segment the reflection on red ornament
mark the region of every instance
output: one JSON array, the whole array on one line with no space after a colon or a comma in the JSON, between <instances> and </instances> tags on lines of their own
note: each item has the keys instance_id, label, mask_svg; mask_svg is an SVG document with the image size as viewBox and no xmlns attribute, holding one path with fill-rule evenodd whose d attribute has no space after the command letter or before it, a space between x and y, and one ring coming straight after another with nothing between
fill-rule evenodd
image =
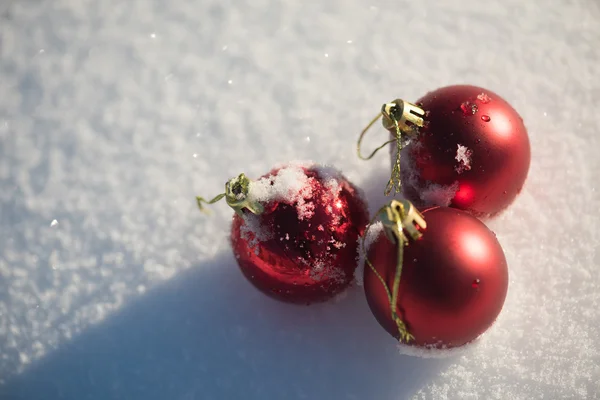
<instances>
[{"instance_id":1,"label":"reflection on red ornament","mask_svg":"<svg viewBox=\"0 0 600 400\"><path fill-rule=\"evenodd\" d=\"M462 183L464 184L459 184L459 187L452 201L456 206L457 208L464 209L468 209L473 200L474 196L474 191L471 185L467 183Z\"/></svg>"}]
</instances>

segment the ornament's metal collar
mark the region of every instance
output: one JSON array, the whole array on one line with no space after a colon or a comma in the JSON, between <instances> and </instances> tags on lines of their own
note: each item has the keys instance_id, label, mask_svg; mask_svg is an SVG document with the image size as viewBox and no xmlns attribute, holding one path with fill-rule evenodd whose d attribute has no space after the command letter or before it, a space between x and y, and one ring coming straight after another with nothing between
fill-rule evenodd
<instances>
[{"instance_id":1,"label":"ornament's metal collar","mask_svg":"<svg viewBox=\"0 0 600 400\"><path fill-rule=\"evenodd\" d=\"M417 105L408 102L401 99L397 99L389 103L383 104L381 109L382 121L383 126L388 130L395 130L399 128L402 132L409 134L415 132L418 127L423 127L424 123L425 111Z\"/></svg>"},{"instance_id":2,"label":"ornament's metal collar","mask_svg":"<svg viewBox=\"0 0 600 400\"><path fill-rule=\"evenodd\" d=\"M205 211L203 204L213 204L225 197L227 203L238 215L243 216L244 214L243 210L246 209L255 214L259 214L263 212L264 208L262 204L256 200L249 198L249 190L252 182L242 173L237 177L233 178L226 182L225 187L225 192L218 195L209 201L202 197L197 196L196 199L198 207L201 211Z\"/></svg>"},{"instance_id":3,"label":"ornament's metal collar","mask_svg":"<svg viewBox=\"0 0 600 400\"><path fill-rule=\"evenodd\" d=\"M259 202L249 199L249 190L251 182L249 178L247 178L243 173L236 177L231 179L226 183L225 190L225 198L227 203L238 215L243 216L243 209L246 209L255 214L259 214L264 211L264 207Z\"/></svg>"},{"instance_id":4,"label":"ornament's metal collar","mask_svg":"<svg viewBox=\"0 0 600 400\"><path fill-rule=\"evenodd\" d=\"M422 215L412 203L406 200L392 200L389 204L383 207L379 213L379 217L384 227L384 231L389 239L396 242L403 242L408 243L409 239L416 240L420 238L427 226L425 219Z\"/></svg>"}]
</instances>

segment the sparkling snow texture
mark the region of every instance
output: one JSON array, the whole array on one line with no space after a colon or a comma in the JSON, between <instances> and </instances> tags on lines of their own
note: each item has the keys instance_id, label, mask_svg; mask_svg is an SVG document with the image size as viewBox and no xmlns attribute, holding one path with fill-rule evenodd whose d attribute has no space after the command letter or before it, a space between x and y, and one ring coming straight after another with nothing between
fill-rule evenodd
<instances>
[{"instance_id":1,"label":"sparkling snow texture","mask_svg":"<svg viewBox=\"0 0 600 400\"><path fill-rule=\"evenodd\" d=\"M520 1L330 1L2 0L0 8L0 399L65 399L291 399L600 399L600 280L599 269L600 91L600 4L595 0ZM518 110L529 129L533 156L530 175L522 194L506 213L489 223L505 249L510 269L510 287L504 311L484 339L462 354L439 360L400 355L395 342L372 318L359 285L331 303L306 308L280 304L257 292L240 274L226 241L232 211L224 203L214 205L210 216L197 212L194 195L212 196L222 191L225 180L242 172L255 179L276 164L303 158L334 165L365 191L372 213L381 206L390 161L384 151L368 163L355 157L356 136L384 102L400 97L413 100L440 86L458 83L478 84L500 94ZM366 151L382 143L387 135L379 127L364 140Z\"/></svg>"}]
</instances>

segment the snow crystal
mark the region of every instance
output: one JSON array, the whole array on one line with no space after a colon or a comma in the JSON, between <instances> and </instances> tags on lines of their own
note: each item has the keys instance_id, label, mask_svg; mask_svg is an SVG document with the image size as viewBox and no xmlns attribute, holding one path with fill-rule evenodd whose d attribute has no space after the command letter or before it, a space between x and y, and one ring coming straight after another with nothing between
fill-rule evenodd
<instances>
[{"instance_id":1,"label":"snow crystal","mask_svg":"<svg viewBox=\"0 0 600 400\"><path fill-rule=\"evenodd\" d=\"M472 150L471 150L465 146L458 144L455 158L458 162L458 164L455 168L455 171L460 174L471 169L471 162Z\"/></svg>"},{"instance_id":2,"label":"snow crystal","mask_svg":"<svg viewBox=\"0 0 600 400\"><path fill-rule=\"evenodd\" d=\"M322 179L324 187L329 191L327 192L335 193L337 194L341 190L339 181L344 178L339 170L334 167L326 165L315 165L314 168Z\"/></svg>"},{"instance_id":3,"label":"snow crystal","mask_svg":"<svg viewBox=\"0 0 600 400\"><path fill-rule=\"evenodd\" d=\"M357 260L357 267L354 273L354 280L358 286L363 286L364 280L364 270L366 262L365 261L366 253L371 245L376 241L383 232L383 225L379 220L370 226L363 236L363 237L358 239Z\"/></svg>"},{"instance_id":4,"label":"snow crystal","mask_svg":"<svg viewBox=\"0 0 600 400\"><path fill-rule=\"evenodd\" d=\"M277 201L295 205L300 220L309 219L314 215L314 204L311 200L312 192L311 182L314 178L307 176L304 169L313 166L313 162L294 161L284 165L275 165L276 172L249 183L248 201L266 204ZM260 216L250 213L244 213L244 222L240 229L241 237L248 241L249 246L258 252L257 244L262 241L266 241L273 237L273 232L264 226ZM287 233L284 239L289 240L289 236Z\"/></svg>"},{"instance_id":5,"label":"snow crystal","mask_svg":"<svg viewBox=\"0 0 600 400\"><path fill-rule=\"evenodd\" d=\"M402 185L408 188L419 188L418 193L423 206L448 206L451 202L459 188L458 181L448 185L443 185L430 183L420 188L418 171L415 167L414 162L410 154L411 151L422 145L418 142L411 142L409 146L405 146L402 150L400 159L401 163ZM469 149L464 146L459 146L457 153L457 158L460 154L460 163L470 166L470 159L471 153ZM390 146L391 166L394 162L396 153L396 146Z\"/></svg>"},{"instance_id":6,"label":"snow crystal","mask_svg":"<svg viewBox=\"0 0 600 400\"><path fill-rule=\"evenodd\" d=\"M455 357L466 354L478 345L483 339L484 341L485 334L484 334L474 340L460 347L449 348L430 346L421 347L413 346L402 343L397 343L397 348L400 354L423 358L437 358L435 359Z\"/></svg>"},{"instance_id":7,"label":"snow crystal","mask_svg":"<svg viewBox=\"0 0 600 400\"><path fill-rule=\"evenodd\" d=\"M335 196L339 195L342 188L339 182L343 180L346 181L347 179L340 170L332 166L324 164L313 165L314 170L316 170L323 182L324 187L327 189L327 193L329 193ZM360 187L354 186L355 192L354 194L366 204L367 202L364 191Z\"/></svg>"},{"instance_id":8,"label":"snow crystal","mask_svg":"<svg viewBox=\"0 0 600 400\"><path fill-rule=\"evenodd\" d=\"M458 182L454 182L453 184L449 185L429 184L423 189L419 195L424 204L428 206L448 206L451 202L459 188Z\"/></svg>"},{"instance_id":9,"label":"snow crystal","mask_svg":"<svg viewBox=\"0 0 600 400\"><path fill-rule=\"evenodd\" d=\"M324 165L319 165L309 161L293 161L284 165L277 165L273 168L278 172L250 182L249 187L248 199L253 202L257 201L265 204L275 201L279 201L295 205L300 220L310 219L314 214L315 205L313 201L312 183L315 178L307 176L304 168L311 168L317 171L325 189L322 195L329 197L323 202L335 205L342 188L339 181L343 176L337 169ZM262 225L260 217L247 212L243 217L246 223L241 227L241 236L248 241L250 246L254 247L258 242L267 240L272 238L272 233ZM329 204L327 210L332 213L333 209ZM337 213L333 218L342 218ZM317 229L324 230L323 226L319 225ZM289 241L289 234L284 238ZM340 244L333 244L340 249Z\"/></svg>"},{"instance_id":10,"label":"snow crystal","mask_svg":"<svg viewBox=\"0 0 600 400\"><path fill-rule=\"evenodd\" d=\"M250 213L245 213L243 217L244 222L240 227L240 234L241 238L247 241L249 247L253 249L256 255L259 251L258 243L266 241L273 237L273 232L264 225L260 216Z\"/></svg>"},{"instance_id":11,"label":"snow crystal","mask_svg":"<svg viewBox=\"0 0 600 400\"><path fill-rule=\"evenodd\" d=\"M480 93L477 97L477 99L481 101L484 104L490 103L491 99L486 93Z\"/></svg>"},{"instance_id":12,"label":"snow crystal","mask_svg":"<svg viewBox=\"0 0 600 400\"><path fill-rule=\"evenodd\" d=\"M302 168L303 164L292 164L279 169L275 175L270 175L250 182L249 189L248 199L253 202L257 201L264 204L275 201L280 201L289 204L296 204L299 220L310 219L314 213L314 204L309 200L312 195L311 178L307 176Z\"/></svg>"}]
</instances>

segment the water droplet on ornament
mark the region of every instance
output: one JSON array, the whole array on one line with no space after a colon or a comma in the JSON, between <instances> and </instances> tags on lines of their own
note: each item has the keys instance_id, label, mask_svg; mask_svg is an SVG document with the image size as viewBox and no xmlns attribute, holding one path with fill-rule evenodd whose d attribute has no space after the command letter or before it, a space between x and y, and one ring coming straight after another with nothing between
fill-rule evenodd
<instances>
[{"instance_id":1,"label":"water droplet on ornament","mask_svg":"<svg viewBox=\"0 0 600 400\"><path fill-rule=\"evenodd\" d=\"M482 93L477 96L478 97L476 98L484 104L490 103L491 99L487 94L483 93Z\"/></svg>"},{"instance_id":2,"label":"water droplet on ornament","mask_svg":"<svg viewBox=\"0 0 600 400\"><path fill-rule=\"evenodd\" d=\"M460 107L464 115L474 115L478 110L478 106L475 104L468 101L466 101L462 103Z\"/></svg>"},{"instance_id":3,"label":"water droplet on ornament","mask_svg":"<svg viewBox=\"0 0 600 400\"><path fill-rule=\"evenodd\" d=\"M506 189L504 192L503 190L503 194L507 194L507 193Z\"/></svg>"},{"instance_id":4,"label":"water droplet on ornament","mask_svg":"<svg viewBox=\"0 0 600 400\"><path fill-rule=\"evenodd\" d=\"M478 288L480 283L480 279L475 279L474 281L473 279L472 286L474 288Z\"/></svg>"},{"instance_id":5,"label":"water droplet on ornament","mask_svg":"<svg viewBox=\"0 0 600 400\"><path fill-rule=\"evenodd\" d=\"M481 141L481 139L476 139L476 144L479 144Z\"/></svg>"},{"instance_id":6,"label":"water droplet on ornament","mask_svg":"<svg viewBox=\"0 0 600 400\"><path fill-rule=\"evenodd\" d=\"M487 115L482 115L481 117L481 121L482 119L484 122L488 122L492 119Z\"/></svg>"}]
</instances>

